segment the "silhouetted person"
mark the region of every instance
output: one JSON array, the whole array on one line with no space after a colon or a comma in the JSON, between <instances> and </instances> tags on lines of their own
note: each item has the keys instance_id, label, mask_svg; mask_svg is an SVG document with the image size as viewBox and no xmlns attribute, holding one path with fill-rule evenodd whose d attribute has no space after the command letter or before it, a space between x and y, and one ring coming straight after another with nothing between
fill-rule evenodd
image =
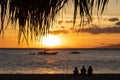
<instances>
[{"instance_id":1,"label":"silhouetted person","mask_svg":"<svg viewBox=\"0 0 120 80\"><path fill-rule=\"evenodd\" d=\"M86 75L86 70L84 66L83 66L81 70L81 74L84 75Z\"/></svg>"},{"instance_id":2,"label":"silhouetted person","mask_svg":"<svg viewBox=\"0 0 120 80\"><path fill-rule=\"evenodd\" d=\"M88 70L88 74L90 77L93 73L93 71L92 66L89 66Z\"/></svg>"},{"instance_id":3,"label":"silhouetted person","mask_svg":"<svg viewBox=\"0 0 120 80\"><path fill-rule=\"evenodd\" d=\"M73 72L74 75L78 75L78 70L76 66Z\"/></svg>"}]
</instances>

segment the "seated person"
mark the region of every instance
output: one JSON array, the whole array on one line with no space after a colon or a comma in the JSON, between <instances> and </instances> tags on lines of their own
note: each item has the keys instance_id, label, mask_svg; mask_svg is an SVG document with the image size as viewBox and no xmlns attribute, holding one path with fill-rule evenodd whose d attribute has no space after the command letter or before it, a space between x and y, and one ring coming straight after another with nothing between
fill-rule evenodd
<instances>
[{"instance_id":1,"label":"seated person","mask_svg":"<svg viewBox=\"0 0 120 80\"><path fill-rule=\"evenodd\" d=\"M81 70L81 74L84 75L86 75L86 70L84 66L83 66Z\"/></svg>"},{"instance_id":2,"label":"seated person","mask_svg":"<svg viewBox=\"0 0 120 80\"><path fill-rule=\"evenodd\" d=\"M92 75L93 74L93 70L91 66L89 66L88 71L88 75Z\"/></svg>"},{"instance_id":3,"label":"seated person","mask_svg":"<svg viewBox=\"0 0 120 80\"><path fill-rule=\"evenodd\" d=\"M74 75L78 75L78 70L76 66L73 72Z\"/></svg>"}]
</instances>

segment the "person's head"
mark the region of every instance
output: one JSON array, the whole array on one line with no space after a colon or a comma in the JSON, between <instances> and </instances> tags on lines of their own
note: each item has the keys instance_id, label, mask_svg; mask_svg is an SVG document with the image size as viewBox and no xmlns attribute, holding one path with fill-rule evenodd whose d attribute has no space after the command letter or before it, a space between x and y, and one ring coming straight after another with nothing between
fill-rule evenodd
<instances>
[{"instance_id":1,"label":"person's head","mask_svg":"<svg viewBox=\"0 0 120 80\"><path fill-rule=\"evenodd\" d=\"M74 68L77 69L77 67Z\"/></svg>"},{"instance_id":2,"label":"person's head","mask_svg":"<svg viewBox=\"0 0 120 80\"><path fill-rule=\"evenodd\" d=\"M89 68L92 68L92 66L89 66Z\"/></svg>"},{"instance_id":3,"label":"person's head","mask_svg":"<svg viewBox=\"0 0 120 80\"><path fill-rule=\"evenodd\" d=\"M85 66L82 66L83 69L85 69Z\"/></svg>"}]
</instances>

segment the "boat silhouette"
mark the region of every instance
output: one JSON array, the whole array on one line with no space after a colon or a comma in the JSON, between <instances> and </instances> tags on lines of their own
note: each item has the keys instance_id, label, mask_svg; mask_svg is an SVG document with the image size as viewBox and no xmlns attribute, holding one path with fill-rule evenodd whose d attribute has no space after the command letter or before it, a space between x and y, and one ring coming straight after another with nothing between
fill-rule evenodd
<instances>
[{"instance_id":1,"label":"boat silhouette","mask_svg":"<svg viewBox=\"0 0 120 80\"><path fill-rule=\"evenodd\" d=\"M33 53L29 53L29 55L36 55L36 53L34 51Z\"/></svg>"},{"instance_id":2,"label":"boat silhouette","mask_svg":"<svg viewBox=\"0 0 120 80\"><path fill-rule=\"evenodd\" d=\"M76 51L72 51L74 52L70 52L70 54L80 54L80 52Z\"/></svg>"},{"instance_id":3,"label":"boat silhouette","mask_svg":"<svg viewBox=\"0 0 120 80\"><path fill-rule=\"evenodd\" d=\"M56 51L48 50L42 50L44 51L40 51L36 54L41 55L55 55L59 52Z\"/></svg>"}]
</instances>

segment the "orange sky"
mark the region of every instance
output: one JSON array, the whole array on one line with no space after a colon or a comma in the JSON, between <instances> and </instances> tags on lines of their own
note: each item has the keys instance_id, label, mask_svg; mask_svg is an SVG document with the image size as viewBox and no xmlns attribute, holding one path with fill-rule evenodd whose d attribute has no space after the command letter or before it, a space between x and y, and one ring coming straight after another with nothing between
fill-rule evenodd
<instances>
[{"instance_id":1,"label":"orange sky","mask_svg":"<svg viewBox=\"0 0 120 80\"><path fill-rule=\"evenodd\" d=\"M67 13L63 15L62 16L62 17L57 18L57 21L54 26L52 30L50 33L55 35L59 37L61 41L61 43L53 47L58 48L88 48L101 47L105 46L112 47L116 47L116 46L120 48L120 9L120 5L117 5L115 2L115 0L110 0L110 4L109 4L107 9L102 17L100 17L100 24L98 20L98 19L94 14L93 19L93 21L91 25L92 26L85 25L85 26L82 31L80 31L77 29L73 29L72 23L73 21L72 15L73 17L72 8L71 10L67 10ZM0 39L0 48L39 48L48 47L43 45L42 45L41 41L37 41L33 40L34 41L29 40L29 46L24 40L22 44L18 44L18 30L10 29L12 28L8 27L5 31L4 35L4 39L1 34ZM75 28L79 28L79 19L78 17L75 26ZM12 25L8 25L10 26ZM113 6L110 6L111 5Z\"/></svg>"}]
</instances>

